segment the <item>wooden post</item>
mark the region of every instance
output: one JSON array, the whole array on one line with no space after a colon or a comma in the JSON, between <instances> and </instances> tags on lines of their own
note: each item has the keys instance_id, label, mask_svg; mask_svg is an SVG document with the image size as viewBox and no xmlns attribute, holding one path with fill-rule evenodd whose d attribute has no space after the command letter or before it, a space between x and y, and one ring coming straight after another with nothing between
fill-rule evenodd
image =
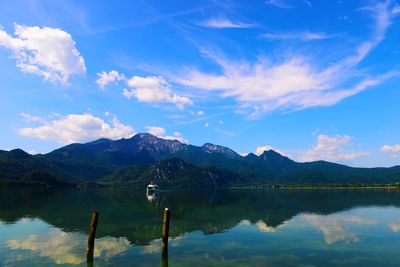
<instances>
[{"instance_id":1,"label":"wooden post","mask_svg":"<svg viewBox=\"0 0 400 267\"><path fill-rule=\"evenodd\" d=\"M91 225L90 226L90 230L89 234L87 247L86 252L86 254L88 262L93 260L94 245L96 232L96 228L97 228L99 212L98 211L94 211L92 215Z\"/></svg>"},{"instance_id":2,"label":"wooden post","mask_svg":"<svg viewBox=\"0 0 400 267\"><path fill-rule=\"evenodd\" d=\"M162 267L168 267L168 253L164 254L162 256Z\"/></svg>"},{"instance_id":3,"label":"wooden post","mask_svg":"<svg viewBox=\"0 0 400 267\"><path fill-rule=\"evenodd\" d=\"M163 257L167 257L168 253L168 244L169 226L170 216L170 212L168 208L165 208L164 212L163 223L162 242L162 255Z\"/></svg>"}]
</instances>

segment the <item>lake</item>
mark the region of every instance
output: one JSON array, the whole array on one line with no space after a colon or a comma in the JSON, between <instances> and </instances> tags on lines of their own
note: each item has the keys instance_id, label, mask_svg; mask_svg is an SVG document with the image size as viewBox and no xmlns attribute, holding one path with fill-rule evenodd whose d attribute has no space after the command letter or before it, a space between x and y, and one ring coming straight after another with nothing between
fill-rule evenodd
<instances>
[{"instance_id":1,"label":"lake","mask_svg":"<svg viewBox=\"0 0 400 267\"><path fill-rule=\"evenodd\" d=\"M163 211L166 206L171 210L169 250L168 262L170 266L332 266L342 265L385 266L398 265L400 261L400 192L377 189L313 190L285 190L243 189L166 191L154 196L146 196L145 190L117 189L113 188L56 190L35 188L0 188L0 266L86 266L85 252L92 212L97 209L100 213L95 245L94 266L161 266L161 240Z\"/></svg>"}]
</instances>

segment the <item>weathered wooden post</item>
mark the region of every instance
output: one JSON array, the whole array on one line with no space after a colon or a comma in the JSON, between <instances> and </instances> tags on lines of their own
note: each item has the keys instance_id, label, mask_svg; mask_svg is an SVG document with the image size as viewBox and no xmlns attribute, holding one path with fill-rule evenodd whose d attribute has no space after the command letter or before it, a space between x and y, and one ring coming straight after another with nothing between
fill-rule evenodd
<instances>
[{"instance_id":1,"label":"weathered wooden post","mask_svg":"<svg viewBox=\"0 0 400 267\"><path fill-rule=\"evenodd\" d=\"M170 216L170 212L168 208L165 208L164 212L163 223L162 242L162 256L164 257L168 257L168 244L169 226Z\"/></svg>"},{"instance_id":2,"label":"weathered wooden post","mask_svg":"<svg viewBox=\"0 0 400 267\"><path fill-rule=\"evenodd\" d=\"M162 267L168 267L168 252L166 255L162 255Z\"/></svg>"},{"instance_id":3,"label":"weathered wooden post","mask_svg":"<svg viewBox=\"0 0 400 267\"><path fill-rule=\"evenodd\" d=\"M94 211L92 215L91 225L90 226L90 230L89 234L87 247L86 252L87 261L90 262L94 261L93 260L94 245L96 232L96 228L97 228L99 212L98 211Z\"/></svg>"}]
</instances>

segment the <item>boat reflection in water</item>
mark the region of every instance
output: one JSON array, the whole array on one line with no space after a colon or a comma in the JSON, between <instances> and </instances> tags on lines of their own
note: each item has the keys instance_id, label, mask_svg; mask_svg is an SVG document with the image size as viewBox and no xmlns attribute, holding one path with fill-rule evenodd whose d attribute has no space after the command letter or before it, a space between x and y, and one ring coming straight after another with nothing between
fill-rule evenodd
<instances>
[{"instance_id":1,"label":"boat reflection in water","mask_svg":"<svg viewBox=\"0 0 400 267\"><path fill-rule=\"evenodd\" d=\"M151 204L154 200L155 202L158 196L158 191L148 191L147 189L146 194L147 199Z\"/></svg>"}]
</instances>

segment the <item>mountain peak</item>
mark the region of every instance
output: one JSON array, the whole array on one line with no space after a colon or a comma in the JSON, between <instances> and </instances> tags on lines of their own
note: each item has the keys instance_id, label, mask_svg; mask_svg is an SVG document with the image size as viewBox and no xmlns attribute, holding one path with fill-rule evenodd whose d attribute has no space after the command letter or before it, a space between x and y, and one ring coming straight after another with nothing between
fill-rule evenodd
<instances>
[{"instance_id":1,"label":"mountain peak","mask_svg":"<svg viewBox=\"0 0 400 267\"><path fill-rule=\"evenodd\" d=\"M232 150L224 146L215 145L210 143L206 143L200 148L204 151L210 153L219 153L223 154L227 157L232 159L235 158L240 158L241 156L239 154Z\"/></svg>"},{"instance_id":2,"label":"mountain peak","mask_svg":"<svg viewBox=\"0 0 400 267\"><path fill-rule=\"evenodd\" d=\"M137 138L141 139L148 138L157 138L157 137L149 133L137 133L137 134L131 137L130 139L136 138L137 140Z\"/></svg>"},{"instance_id":3,"label":"mountain peak","mask_svg":"<svg viewBox=\"0 0 400 267\"><path fill-rule=\"evenodd\" d=\"M24 159L31 158L32 156L32 155L28 153L21 149L14 149L8 152L9 156L15 159Z\"/></svg>"},{"instance_id":4,"label":"mountain peak","mask_svg":"<svg viewBox=\"0 0 400 267\"><path fill-rule=\"evenodd\" d=\"M282 155L274 150L270 149L271 150L267 150L262 153L259 157L260 158L266 160L268 159L266 158L279 159L290 159L287 157Z\"/></svg>"},{"instance_id":5,"label":"mountain peak","mask_svg":"<svg viewBox=\"0 0 400 267\"><path fill-rule=\"evenodd\" d=\"M86 143L86 144L91 145L107 144L112 142L112 140L105 138L100 138L100 139Z\"/></svg>"}]
</instances>

